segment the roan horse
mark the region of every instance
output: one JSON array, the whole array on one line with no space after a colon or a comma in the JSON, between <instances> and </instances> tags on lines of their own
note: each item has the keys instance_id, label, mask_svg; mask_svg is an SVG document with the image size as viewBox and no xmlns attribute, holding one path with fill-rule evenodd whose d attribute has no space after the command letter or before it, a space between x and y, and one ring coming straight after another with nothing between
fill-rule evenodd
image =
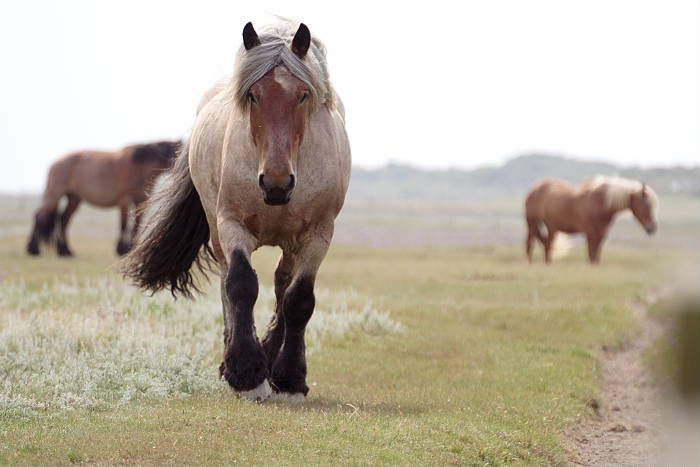
<instances>
[{"instance_id":1,"label":"roan horse","mask_svg":"<svg viewBox=\"0 0 700 467\"><path fill-rule=\"evenodd\" d=\"M116 152L98 151L83 151L72 153L54 162L50 168L42 203L35 215L34 224L27 247L27 252L31 255L39 255L41 241L55 240L58 254L62 256L72 256L67 237L67 226L82 200L100 207L119 207L121 212L121 231L116 252L121 256L129 250L133 234L138 228L139 221L141 216L139 206L147 197L147 192L157 175L171 166L180 142L163 141L155 143L130 145ZM134 206L136 214L132 232L127 232L129 208ZM58 210L59 201L65 196L67 200L66 206L59 217Z\"/></svg>"},{"instance_id":2,"label":"roan horse","mask_svg":"<svg viewBox=\"0 0 700 467\"><path fill-rule=\"evenodd\" d=\"M246 24L234 74L229 82L218 84L203 97L189 143L182 150L170 174L162 182L148 203L145 223L133 249L124 260L123 271L141 287L154 291L166 288L189 297L196 288L191 270L195 262L203 270L212 256L220 270L224 323L224 356L219 373L237 393L250 400L264 401L274 391L287 399L301 401L307 395L304 331L315 307L314 288L316 274L331 242L335 219L344 202L350 176L351 154L344 124L344 107L329 82L324 45L302 23L297 27L286 21L267 28L258 36L251 23ZM251 266L251 253L262 245L281 246L282 252L275 274L276 310L261 344L256 335L252 309L259 293L256 273Z\"/></svg>"},{"instance_id":3,"label":"roan horse","mask_svg":"<svg viewBox=\"0 0 700 467\"><path fill-rule=\"evenodd\" d=\"M589 261L593 264L599 263L601 247L612 221L619 212L629 209L650 236L657 230L657 220L658 198L652 189L644 183L616 177L597 176L577 187L563 181L551 180L541 182L530 191L525 202L526 219L528 231L526 242L527 259L532 262L533 243L537 238L544 246L546 264L551 261L552 248L558 232L569 233L585 233L587 241ZM548 228L546 237L540 229L542 223Z\"/></svg>"}]
</instances>

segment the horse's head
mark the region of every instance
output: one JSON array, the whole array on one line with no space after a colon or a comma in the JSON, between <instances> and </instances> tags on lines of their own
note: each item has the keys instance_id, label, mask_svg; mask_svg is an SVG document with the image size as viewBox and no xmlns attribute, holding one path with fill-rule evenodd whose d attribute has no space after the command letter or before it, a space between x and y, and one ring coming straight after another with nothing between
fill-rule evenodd
<instances>
[{"instance_id":1,"label":"horse's head","mask_svg":"<svg viewBox=\"0 0 700 467\"><path fill-rule=\"evenodd\" d=\"M311 112L312 91L309 85L295 75L282 63L271 69L249 87L246 96L249 113L251 137L258 155L258 184L263 192L265 203L269 205L282 205L290 202L296 183L296 170L299 150ZM298 59L303 61L311 44L310 30L302 23L292 39L290 50ZM247 23L243 31L243 40L246 53L256 53L255 48L261 47L261 41L251 23Z\"/></svg>"},{"instance_id":2,"label":"horse's head","mask_svg":"<svg viewBox=\"0 0 700 467\"><path fill-rule=\"evenodd\" d=\"M630 194L630 208L633 214L649 235L652 235L657 229L657 220L658 198L652 189L644 182L641 189Z\"/></svg>"},{"instance_id":3,"label":"horse's head","mask_svg":"<svg viewBox=\"0 0 700 467\"><path fill-rule=\"evenodd\" d=\"M166 169L170 167L174 161L180 146L180 141L162 141L160 142L134 145L132 155L134 161L140 164L148 164L160 169Z\"/></svg>"}]
</instances>

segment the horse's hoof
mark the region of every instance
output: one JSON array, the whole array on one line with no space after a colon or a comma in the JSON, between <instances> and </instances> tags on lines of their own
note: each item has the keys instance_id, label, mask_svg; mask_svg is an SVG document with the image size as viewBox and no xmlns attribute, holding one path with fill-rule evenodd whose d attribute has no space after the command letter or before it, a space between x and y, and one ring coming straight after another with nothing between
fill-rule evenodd
<instances>
[{"instance_id":1,"label":"horse's hoof","mask_svg":"<svg viewBox=\"0 0 700 467\"><path fill-rule=\"evenodd\" d=\"M273 394L271 400L292 403L303 403L307 397L302 393L292 393L281 392Z\"/></svg>"},{"instance_id":2,"label":"horse's hoof","mask_svg":"<svg viewBox=\"0 0 700 467\"><path fill-rule=\"evenodd\" d=\"M249 401L254 402L263 402L271 397L272 391L271 386L266 378L259 386L251 390L245 391L241 391L237 392L238 395Z\"/></svg>"}]
</instances>

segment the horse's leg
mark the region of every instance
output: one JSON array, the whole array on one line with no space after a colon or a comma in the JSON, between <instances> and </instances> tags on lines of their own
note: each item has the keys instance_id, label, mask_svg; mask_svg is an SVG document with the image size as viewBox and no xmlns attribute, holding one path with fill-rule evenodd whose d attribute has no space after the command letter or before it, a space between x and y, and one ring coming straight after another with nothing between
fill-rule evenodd
<instances>
[{"instance_id":1,"label":"horse's leg","mask_svg":"<svg viewBox=\"0 0 700 467\"><path fill-rule=\"evenodd\" d=\"M532 261L532 255L533 245L536 238L536 236L531 232L529 230L527 235L526 242L526 252L528 261L531 265Z\"/></svg>"},{"instance_id":2,"label":"horse's leg","mask_svg":"<svg viewBox=\"0 0 700 467\"><path fill-rule=\"evenodd\" d=\"M277 356L280 348L283 342L285 331L285 324L282 312L282 306L285 293L292 279L293 265L293 258L292 254L287 252L282 254L275 272L275 285L276 305L275 312L268 325L267 331L262 343L264 349L268 359L268 363L271 367Z\"/></svg>"},{"instance_id":3,"label":"horse's leg","mask_svg":"<svg viewBox=\"0 0 700 467\"><path fill-rule=\"evenodd\" d=\"M73 254L68 246L67 229L71 218L76 211L82 199L70 192L67 196L68 201L60 219L60 228L57 241L57 248L59 256L73 256Z\"/></svg>"},{"instance_id":4,"label":"horse's leg","mask_svg":"<svg viewBox=\"0 0 700 467\"><path fill-rule=\"evenodd\" d=\"M34 218L34 222L27 245L27 253L30 255L36 256L40 254L39 243L40 245L40 217L41 207L35 214Z\"/></svg>"},{"instance_id":5,"label":"horse's leg","mask_svg":"<svg viewBox=\"0 0 700 467\"><path fill-rule=\"evenodd\" d=\"M272 367L272 379L275 390L281 393L287 393L292 401L302 401L308 392L306 381L305 343L304 338L306 326L313 312L315 304L314 289L316 273L327 251L332 230L327 234L314 236L304 245L296 256L291 282L284 295L282 306L282 314L285 324L284 342Z\"/></svg>"},{"instance_id":6,"label":"horse's leg","mask_svg":"<svg viewBox=\"0 0 700 467\"><path fill-rule=\"evenodd\" d=\"M253 308L258 295L258 280L250 262L250 256L254 243L248 234L234 222L224 222L219 225L219 238L225 254L227 264L226 271L222 276L222 298L225 325L224 336L225 345L224 360L220 368L221 374L233 389L249 400L265 400L272 393L268 380L268 367L266 355L256 336L254 323Z\"/></svg>"},{"instance_id":7,"label":"horse's leg","mask_svg":"<svg viewBox=\"0 0 700 467\"><path fill-rule=\"evenodd\" d=\"M143 204L139 205L135 205L134 208L135 215L134 216L134 222L130 238L130 248L134 243L137 235L139 231L141 221L143 214L143 210L139 208L143 208Z\"/></svg>"},{"instance_id":8,"label":"horse's leg","mask_svg":"<svg viewBox=\"0 0 700 467\"><path fill-rule=\"evenodd\" d=\"M42 204L36 212L34 218L34 224L27 246L27 253L31 255L40 255L40 250L39 248L41 241L50 242L54 235L55 225L57 214L58 203L60 199L60 195L56 196L47 189Z\"/></svg>"},{"instance_id":9,"label":"horse's leg","mask_svg":"<svg viewBox=\"0 0 700 467\"><path fill-rule=\"evenodd\" d=\"M600 259L600 252L604 236L599 232L589 232L587 236L588 254L590 263L595 265L599 263Z\"/></svg>"},{"instance_id":10,"label":"horse's leg","mask_svg":"<svg viewBox=\"0 0 700 467\"><path fill-rule=\"evenodd\" d=\"M130 234L129 239L129 251L136 241L136 238L139 232L140 227L142 218L146 207L145 202L147 198L144 193L144 195L139 195L132 198L133 203L134 221Z\"/></svg>"},{"instance_id":11,"label":"horse's leg","mask_svg":"<svg viewBox=\"0 0 700 467\"><path fill-rule=\"evenodd\" d=\"M527 223L528 231L526 241L526 252L529 263L532 263L532 256L533 248L535 240L540 237L539 227L537 221L529 219L528 218Z\"/></svg>"},{"instance_id":12,"label":"horse's leg","mask_svg":"<svg viewBox=\"0 0 700 467\"><path fill-rule=\"evenodd\" d=\"M129 251L130 247L127 230L128 225L129 203L123 203L119 205L120 209L120 234L117 246L116 251L119 256L123 256Z\"/></svg>"},{"instance_id":13,"label":"horse's leg","mask_svg":"<svg viewBox=\"0 0 700 467\"><path fill-rule=\"evenodd\" d=\"M545 263L551 263L551 257L552 249L554 242L556 238L557 232L555 229L548 227L548 234L546 238L544 243L545 249Z\"/></svg>"}]
</instances>

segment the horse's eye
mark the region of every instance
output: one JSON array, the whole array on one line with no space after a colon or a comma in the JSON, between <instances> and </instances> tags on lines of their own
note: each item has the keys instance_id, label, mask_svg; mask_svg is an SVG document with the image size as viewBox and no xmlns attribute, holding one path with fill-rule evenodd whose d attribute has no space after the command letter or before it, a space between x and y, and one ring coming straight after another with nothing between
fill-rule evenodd
<instances>
[{"instance_id":1,"label":"horse's eye","mask_svg":"<svg viewBox=\"0 0 700 467\"><path fill-rule=\"evenodd\" d=\"M299 101L299 104L301 104L307 100L309 96L309 94L308 92L304 92Z\"/></svg>"},{"instance_id":2,"label":"horse's eye","mask_svg":"<svg viewBox=\"0 0 700 467\"><path fill-rule=\"evenodd\" d=\"M257 103L257 99L256 98L252 92L248 92L247 95L248 100L252 103Z\"/></svg>"}]
</instances>

